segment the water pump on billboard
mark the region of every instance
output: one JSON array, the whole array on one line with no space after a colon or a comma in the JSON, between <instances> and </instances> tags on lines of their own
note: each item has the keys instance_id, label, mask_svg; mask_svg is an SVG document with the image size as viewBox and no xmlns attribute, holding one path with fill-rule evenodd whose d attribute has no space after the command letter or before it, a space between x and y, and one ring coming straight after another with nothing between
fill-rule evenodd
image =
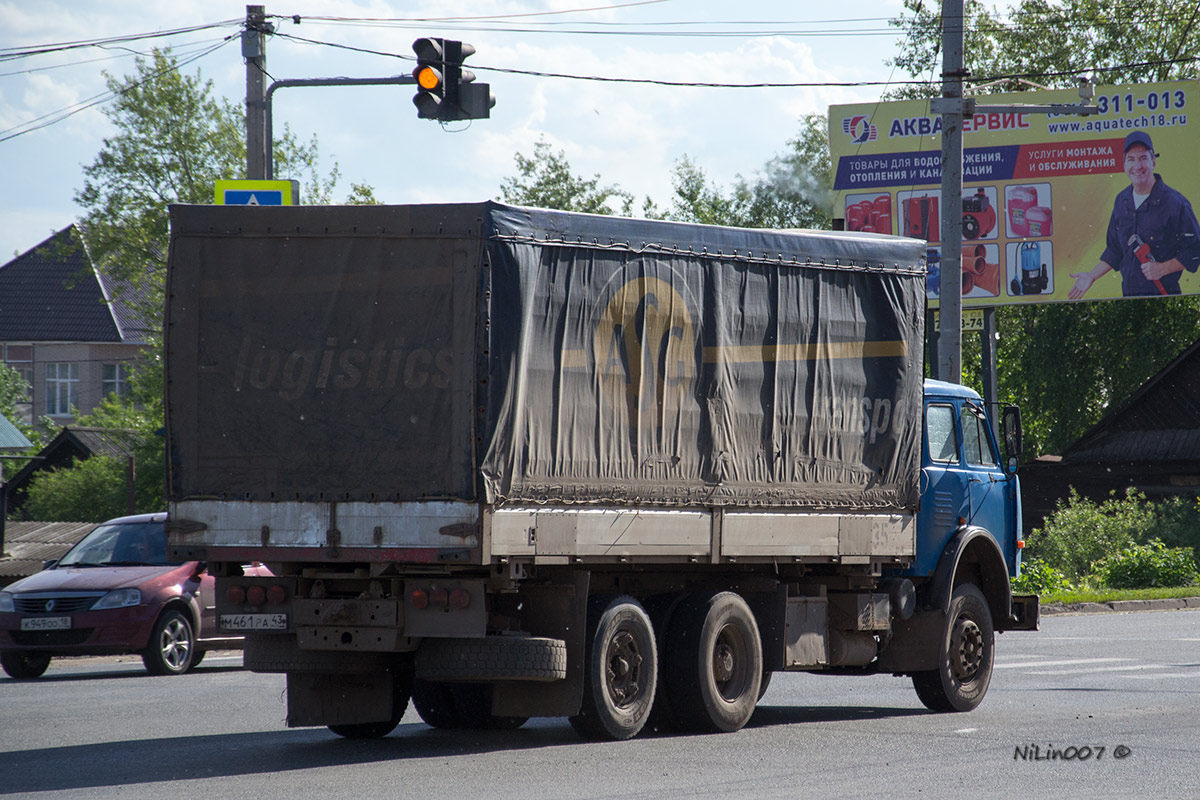
<instances>
[{"instance_id":1,"label":"water pump on billboard","mask_svg":"<svg viewBox=\"0 0 1200 800\"><path fill-rule=\"evenodd\" d=\"M979 189L975 194L962 200L962 207L963 211L962 220L963 238L970 240L978 239L989 234L996 224L996 213L983 189Z\"/></svg>"},{"instance_id":2,"label":"water pump on billboard","mask_svg":"<svg viewBox=\"0 0 1200 800\"><path fill-rule=\"evenodd\" d=\"M1012 279L1010 289L1013 296L1041 294L1048 288L1049 280L1046 264L1041 263L1041 250L1038 242L1024 242L1018 245L1020 277Z\"/></svg>"}]
</instances>

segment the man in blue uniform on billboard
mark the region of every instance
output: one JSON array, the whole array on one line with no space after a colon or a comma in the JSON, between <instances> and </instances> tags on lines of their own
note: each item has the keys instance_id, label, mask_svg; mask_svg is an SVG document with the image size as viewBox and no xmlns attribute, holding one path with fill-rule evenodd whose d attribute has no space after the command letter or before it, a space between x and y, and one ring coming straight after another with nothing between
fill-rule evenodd
<instances>
[{"instance_id":1,"label":"man in blue uniform on billboard","mask_svg":"<svg viewBox=\"0 0 1200 800\"><path fill-rule=\"evenodd\" d=\"M1067 295L1072 300L1081 299L1096 280L1111 270L1118 270L1122 277L1122 295L1127 296L1180 295L1180 277L1184 270L1195 272L1200 264L1200 226L1189 202L1182 194L1166 185L1161 176L1154 172L1156 157L1150 135L1141 130L1127 135L1124 144L1124 170L1131 183L1116 196L1107 232L1106 247L1097 265L1089 271L1070 274L1076 281Z\"/></svg>"}]
</instances>

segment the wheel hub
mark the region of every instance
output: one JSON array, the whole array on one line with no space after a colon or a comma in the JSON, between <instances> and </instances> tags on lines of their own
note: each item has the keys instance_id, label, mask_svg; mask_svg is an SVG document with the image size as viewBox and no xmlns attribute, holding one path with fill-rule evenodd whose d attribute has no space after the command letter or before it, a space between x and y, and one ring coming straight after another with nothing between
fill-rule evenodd
<instances>
[{"instance_id":1,"label":"wheel hub","mask_svg":"<svg viewBox=\"0 0 1200 800\"><path fill-rule=\"evenodd\" d=\"M984 638L982 630L974 620L967 618L961 618L956 622L951 638L951 664L955 677L963 681L972 679L984 661Z\"/></svg>"},{"instance_id":2,"label":"wheel hub","mask_svg":"<svg viewBox=\"0 0 1200 800\"><path fill-rule=\"evenodd\" d=\"M632 634L626 631L622 631L612 638L606 673L609 694L616 706L624 706L635 700L639 691L639 668L643 659L638 650L636 640Z\"/></svg>"},{"instance_id":3,"label":"wheel hub","mask_svg":"<svg viewBox=\"0 0 1200 800\"><path fill-rule=\"evenodd\" d=\"M718 683L723 683L729 680L733 677L735 670L735 656L733 650L728 644L723 643L719 644L714 655L714 676Z\"/></svg>"}]
</instances>

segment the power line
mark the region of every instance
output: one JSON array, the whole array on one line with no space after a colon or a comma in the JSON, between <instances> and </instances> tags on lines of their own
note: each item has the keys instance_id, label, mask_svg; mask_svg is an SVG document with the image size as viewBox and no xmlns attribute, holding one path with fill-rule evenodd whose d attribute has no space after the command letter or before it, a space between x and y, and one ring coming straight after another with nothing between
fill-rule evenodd
<instances>
[{"instance_id":1,"label":"power line","mask_svg":"<svg viewBox=\"0 0 1200 800\"><path fill-rule=\"evenodd\" d=\"M57 110L24 122L5 130L0 130L0 143L55 124L83 111L106 102L154 80L168 72L182 68L224 47L233 37L228 37L215 45L206 49L194 56L171 66L158 71L141 80L124 87L118 91L105 91L66 108Z\"/></svg>"},{"instance_id":2,"label":"power line","mask_svg":"<svg viewBox=\"0 0 1200 800\"><path fill-rule=\"evenodd\" d=\"M611 5L540 12L531 12L496 15L442 17L425 17L403 18L409 21L432 22L441 22L461 20L470 20L520 18L562 15L598 11L607 11L638 6L660 4L669 0L636 0L632 2ZM388 18L353 18L318 16L304 18L332 21L393 21ZM298 19L300 15L268 15L280 19Z\"/></svg>"},{"instance_id":3,"label":"power line","mask_svg":"<svg viewBox=\"0 0 1200 800\"><path fill-rule=\"evenodd\" d=\"M550 78L615 83L640 84L687 88L721 88L738 89L761 88L800 88L885 86L900 85L933 85L936 81L925 79L859 81L767 82L729 83L721 82L673 81L653 78L633 78L587 75L508 68L472 64L472 70ZM318 46L324 46L415 62L415 56L388 52L277 33L280 37ZM973 80L981 83L1007 79L1073 76L1085 67L1076 67L1071 69L1055 71L1003 74L979 77ZM1105 67L1086 67L1098 73L1181 63L1193 63L1200 59L1189 57L1141 62Z\"/></svg>"},{"instance_id":4,"label":"power line","mask_svg":"<svg viewBox=\"0 0 1200 800\"><path fill-rule=\"evenodd\" d=\"M0 48L0 62L19 58L91 47L97 47L173 36L240 24L243 20L235 19L168 30L93 39L45 44L27 48Z\"/></svg>"},{"instance_id":5,"label":"power line","mask_svg":"<svg viewBox=\"0 0 1200 800\"><path fill-rule=\"evenodd\" d=\"M123 50L123 53L117 53L100 57L24 69L15 70L8 72L0 72L0 78L12 76L45 72L89 64L128 58L132 56L149 56L151 52L125 47L112 47L105 45L96 45L101 49ZM208 39L185 43L180 47L173 47L172 52L181 56L190 55L195 49L208 46L218 41L225 42L225 36L220 39Z\"/></svg>"}]
</instances>

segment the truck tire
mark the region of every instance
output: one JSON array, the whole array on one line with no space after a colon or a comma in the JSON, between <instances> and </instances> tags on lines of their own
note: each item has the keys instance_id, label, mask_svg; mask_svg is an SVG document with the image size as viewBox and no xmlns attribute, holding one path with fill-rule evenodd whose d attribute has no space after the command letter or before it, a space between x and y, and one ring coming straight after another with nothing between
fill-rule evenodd
<instances>
[{"instance_id":1,"label":"truck tire","mask_svg":"<svg viewBox=\"0 0 1200 800\"><path fill-rule=\"evenodd\" d=\"M930 710L940 712L963 712L972 710L981 703L989 685L994 663L994 630L992 618L986 598L974 584L964 583L954 589L940 646L939 663L937 669L913 673L912 680L919 699Z\"/></svg>"},{"instance_id":2,"label":"truck tire","mask_svg":"<svg viewBox=\"0 0 1200 800\"><path fill-rule=\"evenodd\" d=\"M389 663L383 653L305 650L300 650L295 635L252 634L245 637L243 648L243 666L246 670L262 673L313 672L329 673L346 672L373 672L386 669Z\"/></svg>"},{"instance_id":3,"label":"truck tire","mask_svg":"<svg viewBox=\"0 0 1200 800\"><path fill-rule=\"evenodd\" d=\"M551 681L564 679L566 675L566 644L563 640L538 637L520 637L493 636L482 639L425 639L416 653L416 677L430 681L470 682L505 680Z\"/></svg>"},{"instance_id":4,"label":"truck tire","mask_svg":"<svg viewBox=\"0 0 1200 800\"><path fill-rule=\"evenodd\" d=\"M412 699L413 706L422 720L429 726L440 729L513 730L522 726L528 721L528 717L514 717L498 716L491 714L492 690L491 684L463 683L447 684L417 679L413 686Z\"/></svg>"},{"instance_id":5,"label":"truck tire","mask_svg":"<svg viewBox=\"0 0 1200 800\"><path fill-rule=\"evenodd\" d=\"M368 739L381 738L392 732L398 725L406 712L414 686L414 682L411 665L392 671L393 681L393 705L391 717L387 720L363 723L333 724L327 726L330 731L343 738L356 739Z\"/></svg>"},{"instance_id":6,"label":"truck tire","mask_svg":"<svg viewBox=\"0 0 1200 800\"><path fill-rule=\"evenodd\" d=\"M622 740L631 738L640 732L650 717L656 692L658 664L656 639L651 621L642 606L630 596L612 597L594 597L589 603L587 644L585 652L584 691L580 713L569 719L571 725L581 736L593 740Z\"/></svg>"},{"instance_id":7,"label":"truck tire","mask_svg":"<svg viewBox=\"0 0 1200 800\"><path fill-rule=\"evenodd\" d=\"M758 699L763 673L763 660L761 639L755 617L745 600L732 591L698 595L680 608L672 621L668 639L671 659L670 677L666 689L674 716L683 729L701 732L731 732L741 729L750 719Z\"/></svg>"}]
</instances>

